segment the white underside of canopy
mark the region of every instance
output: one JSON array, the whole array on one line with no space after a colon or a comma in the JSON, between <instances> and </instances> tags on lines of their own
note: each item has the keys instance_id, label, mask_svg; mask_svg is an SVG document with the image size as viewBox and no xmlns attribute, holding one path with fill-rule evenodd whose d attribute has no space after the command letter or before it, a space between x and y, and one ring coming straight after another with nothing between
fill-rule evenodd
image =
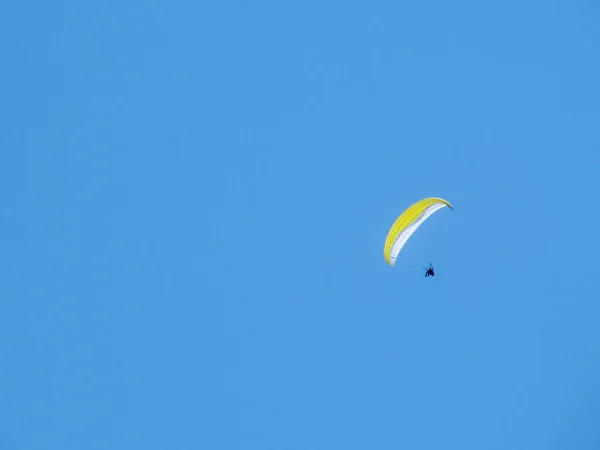
<instances>
[{"instance_id":1,"label":"white underside of canopy","mask_svg":"<svg viewBox=\"0 0 600 450\"><path fill-rule=\"evenodd\" d=\"M402 231L394 243L391 250L390 257L390 265L394 266L396 259L402 248L410 237L423 222L430 216L435 212L447 205L441 203L437 203L430 206L413 222Z\"/></svg>"}]
</instances>

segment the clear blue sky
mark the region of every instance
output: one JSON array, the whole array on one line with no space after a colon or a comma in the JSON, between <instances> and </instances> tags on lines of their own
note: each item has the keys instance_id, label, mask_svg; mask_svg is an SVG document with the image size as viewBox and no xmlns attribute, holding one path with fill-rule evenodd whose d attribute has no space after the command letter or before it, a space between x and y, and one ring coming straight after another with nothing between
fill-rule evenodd
<instances>
[{"instance_id":1,"label":"clear blue sky","mask_svg":"<svg viewBox=\"0 0 600 450\"><path fill-rule=\"evenodd\" d=\"M600 449L600 278L597 197L600 185L600 5L592 0L479 2L217 1L39 1L7 2L1 17L0 181L2 205L0 228L0 448L10 450L334 450L437 450ZM393 220L411 203L429 195L447 198L456 209L439 211L414 234L393 269L383 262L383 243ZM435 278L423 278L422 269L431 260L437 269Z\"/></svg>"}]
</instances>

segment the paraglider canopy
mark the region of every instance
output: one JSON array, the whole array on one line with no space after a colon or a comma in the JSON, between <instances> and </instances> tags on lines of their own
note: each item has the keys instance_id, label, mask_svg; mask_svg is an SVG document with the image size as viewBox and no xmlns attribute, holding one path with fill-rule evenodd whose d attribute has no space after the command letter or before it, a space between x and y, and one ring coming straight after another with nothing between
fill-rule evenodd
<instances>
[{"instance_id":1,"label":"paraglider canopy","mask_svg":"<svg viewBox=\"0 0 600 450\"><path fill-rule=\"evenodd\" d=\"M384 257L386 261L390 266L394 266L396 260L402 248L410 237L420 226L423 222L435 212L445 207L454 208L449 202L441 198L433 197L426 198L415 203L406 209L397 219L392 226L387 236L384 248Z\"/></svg>"}]
</instances>

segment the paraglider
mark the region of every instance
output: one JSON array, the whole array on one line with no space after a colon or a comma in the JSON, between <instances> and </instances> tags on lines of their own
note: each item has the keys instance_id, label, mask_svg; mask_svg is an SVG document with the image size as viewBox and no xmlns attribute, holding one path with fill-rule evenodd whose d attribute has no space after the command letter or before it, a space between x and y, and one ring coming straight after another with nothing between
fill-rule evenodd
<instances>
[{"instance_id":1,"label":"paraglider","mask_svg":"<svg viewBox=\"0 0 600 450\"><path fill-rule=\"evenodd\" d=\"M437 211L447 206L451 209L454 209L450 203L442 198L432 197L420 200L409 207L395 220L386 238L384 249L384 257L386 262L393 267L401 250L411 236L421 225L424 221ZM431 267L430 271L428 276L434 276L433 268Z\"/></svg>"},{"instance_id":2,"label":"paraglider","mask_svg":"<svg viewBox=\"0 0 600 450\"><path fill-rule=\"evenodd\" d=\"M429 267L424 269L426 271L425 276L426 277L430 276L434 276L435 275L433 266L431 265L431 261Z\"/></svg>"}]
</instances>

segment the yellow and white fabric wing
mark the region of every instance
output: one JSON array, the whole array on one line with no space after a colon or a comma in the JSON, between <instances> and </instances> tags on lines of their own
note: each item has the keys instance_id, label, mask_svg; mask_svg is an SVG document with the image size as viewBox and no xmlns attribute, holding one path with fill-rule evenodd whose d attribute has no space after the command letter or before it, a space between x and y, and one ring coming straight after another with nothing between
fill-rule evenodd
<instances>
[{"instance_id":1,"label":"yellow and white fabric wing","mask_svg":"<svg viewBox=\"0 0 600 450\"><path fill-rule=\"evenodd\" d=\"M443 199L435 197L431 197L416 202L404 211L393 224L387 236L384 249L384 257L386 261L390 266L394 266L395 262L400 251L410 237L423 222L435 212L447 206L452 210L454 208L450 203Z\"/></svg>"}]
</instances>

